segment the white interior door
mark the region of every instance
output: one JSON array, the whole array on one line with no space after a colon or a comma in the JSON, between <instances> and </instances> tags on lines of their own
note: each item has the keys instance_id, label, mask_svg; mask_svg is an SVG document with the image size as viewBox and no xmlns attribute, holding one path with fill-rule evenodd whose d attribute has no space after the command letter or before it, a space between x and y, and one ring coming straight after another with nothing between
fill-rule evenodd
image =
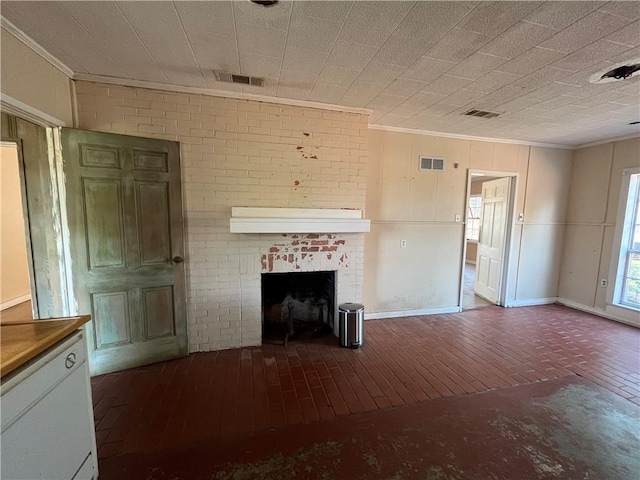
<instances>
[{"instance_id":1,"label":"white interior door","mask_svg":"<svg viewBox=\"0 0 640 480\"><path fill-rule=\"evenodd\" d=\"M509 196L511 179L508 177L485 182L482 186L482 206L481 223L476 264L476 275L474 289L475 293L493 303L498 304L501 285L507 229Z\"/></svg>"}]
</instances>

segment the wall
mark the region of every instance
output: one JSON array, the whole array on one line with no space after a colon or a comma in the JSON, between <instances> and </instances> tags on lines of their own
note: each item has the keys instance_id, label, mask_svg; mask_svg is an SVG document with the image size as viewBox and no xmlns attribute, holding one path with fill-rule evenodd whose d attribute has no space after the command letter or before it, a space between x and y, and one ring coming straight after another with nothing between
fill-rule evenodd
<instances>
[{"instance_id":1,"label":"wall","mask_svg":"<svg viewBox=\"0 0 640 480\"><path fill-rule=\"evenodd\" d=\"M315 208L365 208L368 119L365 115L250 101L76 82L80 128L180 141L187 245L187 293L190 351L201 351L260 343L260 272L281 271L285 268L308 269L308 252L322 257L318 268L338 270L338 302L353 301L362 297L364 234L324 235L320 238L302 236L229 234L229 219L232 206L304 207Z\"/></svg>"},{"instance_id":2,"label":"wall","mask_svg":"<svg viewBox=\"0 0 640 480\"><path fill-rule=\"evenodd\" d=\"M524 221L515 224L511 262L511 288L507 296L514 305L550 302L556 297L560 259L571 169L571 151L565 150L372 130L369 136L369 157L370 163L367 193L367 214L372 220L372 231L365 239L365 287L364 302L369 312L399 312L451 310L458 306L464 225L455 221L455 215L464 213L468 168L519 173L516 212L524 212ZM446 159L445 172L419 172L418 155L442 156ZM400 248L400 239L407 239L407 248Z\"/></svg>"},{"instance_id":3,"label":"wall","mask_svg":"<svg viewBox=\"0 0 640 480\"><path fill-rule=\"evenodd\" d=\"M640 166L640 137L576 150L574 154L566 232L563 250L560 281L558 294L562 302L604 314L607 309L606 296L608 288L600 286L600 279L609 279L614 234L616 227L622 173L625 168ZM637 314L632 314L638 323Z\"/></svg>"},{"instance_id":4,"label":"wall","mask_svg":"<svg viewBox=\"0 0 640 480\"><path fill-rule=\"evenodd\" d=\"M0 85L1 92L34 108L64 122L68 126L73 126L73 120L70 81L68 77L4 29L0 29L0 67L2 74Z\"/></svg>"},{"instance_id":5,"label":"wall","mask_svg":"<svg viewBox=\"0 0 640 480\"><path fill-rule=\"evenodd\" d=\"M0 263L1 267L0 286L0 304L15 304L15 300L30 295L30 279L28 265L22 199L21 183L17 150L15 146L1 145L0 150L0 179L1 183L0 196Z\"/></svg>"}]
</instances>

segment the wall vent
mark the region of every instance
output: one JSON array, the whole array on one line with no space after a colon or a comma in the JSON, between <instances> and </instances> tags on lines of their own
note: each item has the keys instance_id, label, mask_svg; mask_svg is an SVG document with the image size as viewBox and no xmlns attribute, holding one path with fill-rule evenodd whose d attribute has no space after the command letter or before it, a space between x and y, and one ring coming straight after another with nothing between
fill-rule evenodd
<instances>
[{"instance_id":1,"label":"wall vent","mask_svg":"<svg viewBox=\"0 0 640 480\"><path fill-rule=\"evenodd\" d=\"M473 109L463 113L463 115L470 116L479 117L488 119L497 117L501 114L498 113Z\"/></svg>"},{"instance_id":2,"label":"wall vent","mask_svg":"<svg viewBox=\"0 0 640 480\"><path fill-rule=\"evenodd\" d=\"M424 171L424 170L443 171L444 169L444 158L424 156L419 156L419 170Z\"/></svg>"},{"instance_id":3,"label":"wall vent","mask_svg":"<svg viewBox=\"0 0 640 480\"><path fill-rule=\"evenodd\" d=\"M256 77L234 74L228 72L217 70L214 71L216 80L221 82L242 84L247 85L262 87L264 84L264 77Z\"/></svg>"}]
</instances>

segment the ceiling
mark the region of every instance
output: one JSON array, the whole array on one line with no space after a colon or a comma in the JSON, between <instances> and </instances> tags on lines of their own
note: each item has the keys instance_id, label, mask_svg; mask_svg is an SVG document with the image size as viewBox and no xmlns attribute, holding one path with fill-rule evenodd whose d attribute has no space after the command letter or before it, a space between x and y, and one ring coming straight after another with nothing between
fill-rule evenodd
<instances>
[{"instance_id":1,"label":"ceiling","mask_svg":"<svg viewBox=\"0 0 640 480\"><path fill-rule=\"evenodd\" d=\"M627 125L640 119L640 76L605 84L589 84L589 78L596 72L640 56L640 2L573 2L301 1L283 1L268 9L245 0L206 2L164 1L21 2L1 0L1 14L82 78L96 75L156 83L262 95L372 109L371 124L453 134L569 145L576 145L637 133L640 127ZM216 82L213 69L267 78L263 88ZM460 115L473 108L502 113L498 118L486 119Z\"/></svg>"}]
</instances>

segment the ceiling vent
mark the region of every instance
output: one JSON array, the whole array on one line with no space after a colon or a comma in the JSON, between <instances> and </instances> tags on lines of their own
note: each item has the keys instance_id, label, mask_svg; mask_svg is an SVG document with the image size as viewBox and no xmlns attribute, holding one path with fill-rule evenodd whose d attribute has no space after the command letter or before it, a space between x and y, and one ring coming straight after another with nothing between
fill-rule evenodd
<instances>
[{"instance_id":1,"label":"ceiling vent","mask_svg":"<svg viewBox=\"0 0 640 480\"><path fill-rule=\"evenodd\" d=\"M264 84L264 77L257 77L234 74L228 72L216 70L214 72L216 80L220 82L233 83L255 86L262 87Z\"/></svg>"},{"instance_id":2,"label":"ceiling vent","mask_svg":"<svg viewBox=\"0 0 640 480\"><path fill-rule=\"evenodd\" d=\"M616 64L613 67L609 66L605 69L594 74L589 78L590 83L600 84L601 83L607 83L621 81L640 75L640 58L637 58Z\"/></svg>"},{"instance_id":3,"label":"ceiling vent","mask_svg":"<svg viewBox=\"0 0 640 480\"><path fill-rule=\"evenodd\" d=\"M430 170L435 171L444 171L444 158L424 156L419 156L419 170L422 171Z\"/></svg>"},{"instance_id":4,"label":"ceiling vent","mask_svg":"<svg viewBox=\"0 0 640 480\"><path fill-rule=\"evenodd\" d=\"M501 114L498 113L473 109L463 113L463 115L484 118L488 119L497 117Z\"/></svg>"}]
</instances>

